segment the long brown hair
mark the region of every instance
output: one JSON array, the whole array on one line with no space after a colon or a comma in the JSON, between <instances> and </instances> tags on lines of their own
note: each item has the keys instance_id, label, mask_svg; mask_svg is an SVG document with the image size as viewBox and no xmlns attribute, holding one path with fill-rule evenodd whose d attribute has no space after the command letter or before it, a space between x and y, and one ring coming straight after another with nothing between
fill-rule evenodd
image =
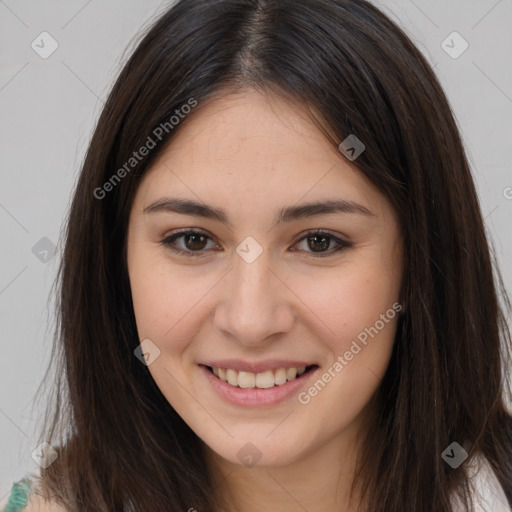
<instances>
[{"instance_id":1,"label":"long brown hair","mask_svg":"<svg viewBox=\"0 0 512 512\"><path fill-rule=\"evenodd\" d=\"M129 211L140 179L176 133L195 113L171 128L169 119L193 98L199 105L229 90L248 88L279 94L307 110L334 147L353 133L367 146L354 164L390 201L399 216L404 237L405 265L402 298L405 308L398 325L392 357L375 401L377 414L366 438L356 474L364 486L364 502L372 512L450 512L450 495L459 489L468 500L465 464L453 470L440 455L455 440L472 456L479 452L487 458L512 505L512 416L504 400L511 395L510 382L502 368L511 362L511 338L505 315L510 303L488 241L471 172L451 109L431 67L403 31L369 2L359 0L180 0L165 12L146 33L113 86L90 143L76 187L66 227L64 252L58 278L58 325L52 360L55 380L41 440L50 442L58 451L58 459L41 473L44 490L71 510L124 511L219 510L201 441L169 404L133 350L139 345L126 264L126 237ZM150 136L156 145L144 158L132 162L133 152L146 145Z\"/></svg>"}]
</instances>

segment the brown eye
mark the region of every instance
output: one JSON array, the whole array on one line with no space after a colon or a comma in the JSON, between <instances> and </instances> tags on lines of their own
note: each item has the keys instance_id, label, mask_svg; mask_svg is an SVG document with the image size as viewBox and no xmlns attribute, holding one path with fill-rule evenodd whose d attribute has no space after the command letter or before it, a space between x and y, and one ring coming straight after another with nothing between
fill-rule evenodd
<instances>
[{"instance_id":1,"label":"brown eye","mask_svg":"<svg viewBox=\"0 0 512 512\"><path fill-rule=\"evenodd\" d=\"M326 257L343 250L351 247L352 244L344 241L337 237L327 232L320 230L314 230L307 233L306 236L299 240L299 242L306 240L308 250L304 251L314 257ZM328 250L334 240L335 248Z\"/></svg>"},{"instance_id":2,"label":"brown eye","mask_svg":"<svg viewBox=\"0 0 512 512\"><path fill-rule=\"evenodd\" d=\"M204 255L207 242L212 239L203 232L188 230L175 233L161 241L161 244L167 247L177 253L195 257ZM180 249L177 245L176 240L182 239L183 243ZM213 245L218 248L217 244Z\"/></svg>"},{"instance_id":3,"label":"brown eye","mask_svg":"<svg viewBox=\"0 0 512 512\"><path fill-rule=\"evenodd\" d=\"M330 242L330 237L316 235L307 238L310 247L314 252L326 250L329 248Z\"/></svg>"},{"instance_id":4,"label":"brown eye","mask_svg":"<svg viewBox=\"0 0 512 512\"><path fill-rule=\"evenodd\" d=\"M219 246L209 236L202 232L193 230L187 230L179 232L173 234L161 241L161 244L167 247L174 252L180 254L193 257L204 256L209 249L218 250ZM331 234L320 230L314 230L308 232L299 242L307 241L306 245L307 249L303 251L314 257L326 257L352 246L349 242L346 242ZM208 248L208 241L212 241L213 247ZM181 244L176 244L179 239L183 240ZM329 248L334 244L334 248Z\"/></svg>"},{"instance_id":5,"label":"brown eye","mask_svg":"<svg viewBox=\"0 0 512 512\"><path fill-rule=\"evenodd\" d=\"M184 243L187 248L194 251L203 249L206 244L207 237L202 234L193 233L189 234L182 235L184 236Z\"/></svg>"}]
</instances>

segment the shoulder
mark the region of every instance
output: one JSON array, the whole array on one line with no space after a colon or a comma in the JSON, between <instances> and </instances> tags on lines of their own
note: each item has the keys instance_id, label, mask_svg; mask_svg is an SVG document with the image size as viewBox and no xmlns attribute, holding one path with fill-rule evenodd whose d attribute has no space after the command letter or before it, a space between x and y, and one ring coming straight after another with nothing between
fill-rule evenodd
<instances>
[{"instance_id":1,"label":"shoulder","mask_svg":"<svg viewBox=\"0 0 512 512\"><path fill-rule=\"evenodd\" d=\"M479 506L483 506L482 510L488 510L494 512L510 512L510 507L503 489L492 468L487 460L482 455L478 459L475 463L475 467L471 476L472 485L474 489L477 502Z\"/></svg>"},{"instance_id":2,"label":"shoulder","mask_svg":"<svg viewBox=\"0 0 512 512\"><path fill-rule=\"evenodd\" d=\"M490 464L483 455L477 453L466 467L466 472L469 479L473 506L477 512L510 512L510 507L503 489ZM457 499L454 504L460 507L460 501ZM458 507L453 510L459 510Z\"/></svg>"},{"instance_id":3,"label":"shoulder","mask_svg":"<svg viewBox=\"0 0 512 512\"><path fill-rule=\"evenodd\" d=\"M57 503L53 501L46 501L38 494L32 493L26 507L23 510L23 512L67 512L67 510Z\"/></svg>"},{"instance_id":4,"label":"shoulder","mask_svg":"<svg viewBox=\"0 0 512 512\"><path fill-rule=\"evenodd\" d=\"M54 501L48 501L44 499L41 493L37 476L27 476L13 484L9 492L0 502L0 512L67 512L67 510Z\"/></svg>"}]
</instances>

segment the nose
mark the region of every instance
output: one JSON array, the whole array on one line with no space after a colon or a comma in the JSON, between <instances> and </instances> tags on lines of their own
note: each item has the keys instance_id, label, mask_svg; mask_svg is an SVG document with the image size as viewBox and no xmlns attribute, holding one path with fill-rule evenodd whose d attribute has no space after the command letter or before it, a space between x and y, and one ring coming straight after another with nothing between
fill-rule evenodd
<instances>
[{"instance_id":1,"label":"nose","mask_svg":"<svg viewBox=\"0 0 512 512\"><path fill-rule=\"evenodd\" d=\"M236 254L233 267L224 280L222 288L222 296L216 306L214 318L214 326L224 335L248 347L255 347L269 342L273 335L289 332L293 326L295 318L293 302L293 293L278 274L269 267L269 262L265 251L254 261L249 263Z\"/></svg>"}]
</instances>

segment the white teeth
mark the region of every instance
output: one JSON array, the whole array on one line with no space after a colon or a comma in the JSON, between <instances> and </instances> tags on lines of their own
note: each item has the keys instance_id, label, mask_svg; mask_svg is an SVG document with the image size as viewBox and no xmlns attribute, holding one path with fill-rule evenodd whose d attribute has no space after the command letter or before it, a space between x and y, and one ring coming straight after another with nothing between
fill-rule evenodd
<instances>
[{"instance_id":1,"label":"white teeth","mask_svg":"<svg viewBox=\"0 0 512 512\"><path fill-rule=\"evenodd\" d=\"M254 388L255 386L256 381L256 377L254 373L252 373L240 371L238 374L238 383L239 387L244 388Z\"/></svg>"},{"instance_id":2,"label":"white teeth","mask_svg":"<svg viewBox=\"0 0 512 512\"><path fill-rule=\"evenodd\" d=\"M261 373L256 374L256 387L266 389L274 386L274 375L273 371L269 370Z\"/></svg>"},{"instance_id":3,"label":"white teeth","mask_svg":"<svg viewBox=\"0 0 512 512\"><path fill-rule=\"evenodd\" d=\"M282 385L301 376L305 372L306 366L296 368L280 368L274 371L269 370L255 374L256 373L241 371L239 372L232 369L226 369L215 367L212 368L213 373L221 380L233 386L247 389L254 388L267 389L276 386Z\"/></svg>"},{"instance_id":4,"label":"white teeth","mask_svg":"<svg viewBox=\"0 0 512 512\"><path fill-rule=\"evenodd\" d=\"M286 370L285 368L281 368L277 370L276 369L274 380L276 385L281 385L287 382L287 375Z\"/></svg>"},{"instance_id":5,"label":"white teeth","mask_svg":"<svg viewBox=\"0 0 512 512\"><path fill-rule=\"evenodd\" d=\"M292 380L296 378L297 373L297 369L295 368L289 368L286 373L287 379L288 380Z\"/></svg>"},{"instance_id":6,"label":"white teeth","mask_svg":"<svg viewBox=\"0 0 512 512\"><path fill-rule=\"evenodd\" d=\"M238 384L238 372L232 369L227 369L226 372L227 377L227 381L230 385L235 386L239 385Z\"/></svg>"}]
</instances>

